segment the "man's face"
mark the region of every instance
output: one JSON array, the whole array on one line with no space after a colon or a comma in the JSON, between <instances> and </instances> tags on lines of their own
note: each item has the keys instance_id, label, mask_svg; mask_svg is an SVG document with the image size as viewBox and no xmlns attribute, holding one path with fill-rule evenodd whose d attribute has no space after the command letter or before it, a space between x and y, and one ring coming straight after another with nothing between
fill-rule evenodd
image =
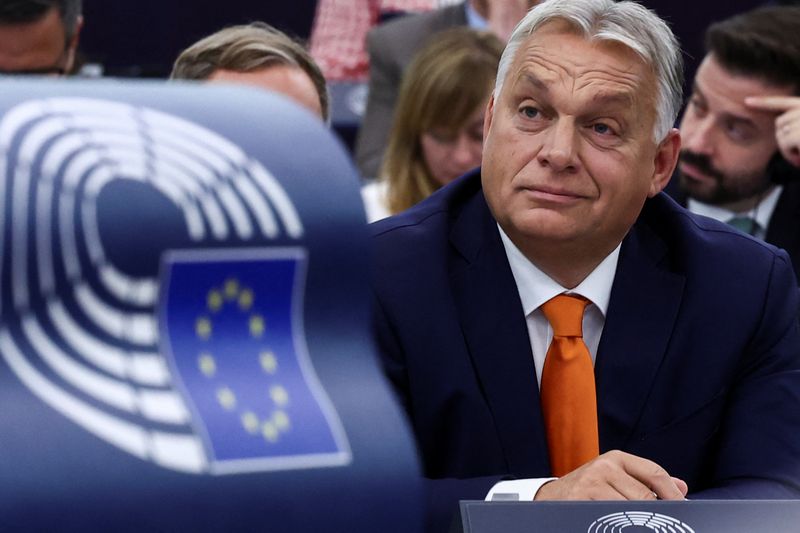
<instances>
[{"instance_id":1,"label":"man's face","mask_svg":"<svg viewBox=\"0 0 800 533\"><path fill-rule=\"evenodd\" d=\"M15 24L0 24L0 73L47 74L62 74L70 71L73 65L75 49L78 38L78 30L71 40L67 41L64 27L57 8L52 8L41 18L34 22Z\"/></svg>"},{"instance_id":2,"label":"man's face","mask_svg":"<svg viewBox=\"0 0 800 533\"><path fill-rule=\"evenodd\" d=\"M777 150L773 114L746 108L744 101L746 96L792 95L791 87L777 87L754 78L733 74L723 68L712 55L707 55L695 76L693 92L680 123L680 130L683 143L679 166L680 185L691 197L706 203L747 209L771 186L765 173L768 162Z\"/></svg>"},{"instance_id":3,"label":"man's face","mask_svg":"<svg viewBox=\"0 0 800 533\"><path fill-rule=\"evenodd\" d=\"M289 65L275 65L253 71L243 72L221 69L215 70L207 80L213 82L224 82L250 85L281 93L303 106L323 119L320 99L314 84L310 78L301 68Z\"/></svg>"},{"instance_id":4,"label":"man's face","mask_svg":"<svg viewBox=\"0 0 800 533\"><path fill-rule=\"evenodd\" d=\"M485 197L498 223L524 253L538 245L566 245L585 253L607 254L619 243L636 219L646 198L659 192L667 182L675 164L679 139L675 130L658 146L653 139L656 93L655 78L651 71L633 51L616 43L592 43L575 34L562 22L551 22L542 27L521 46L504 82L500 95L487 109L482 175Z\"/></svg>"}]
</instances>

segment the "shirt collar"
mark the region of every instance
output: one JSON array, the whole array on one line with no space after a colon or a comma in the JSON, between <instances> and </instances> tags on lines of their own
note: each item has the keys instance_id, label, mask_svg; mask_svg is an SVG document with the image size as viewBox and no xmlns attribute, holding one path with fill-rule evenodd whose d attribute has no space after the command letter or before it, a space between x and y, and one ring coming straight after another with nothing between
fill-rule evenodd
<instances>
[{"instance_id":1,"label":"shirt collar","mask_svg":"<svg viewBox=\"0 0 800 533\"><path fill-rule=\"evenodd\" d=\"M687 208L693 213L708 217L726 223L732 218L739 216L748 216L754 219L762 229L766 229L773 213L783 188L782 186L775 186L773 190L760 201L756 206L746 213L737 213L721 207L700 202L692 198L688 198Z\"/></svg>"},{"instance_id":2,"label":"shirt collar","mask_svg":"<svg viewBox=\"0 0 800 533\"><path fill-rule=\"evenodd\" d=\"M465 7L467 24L470 28L478 30L484 30L488 29L488 21L479 14L475 9L472 4L473 3L469 0L464 1Z\"/></svg>"},{"instance_id":3,"label":"shirt collar","mask_svg":"<svg viewBox=\"0 0 800 533\"><path fill-rule=\"evenodd\" d=\"M550 299L562 293L578 294L590 300L600 311L605 318L609 302L611 290L615 276L620 251L621 243L576 287L570 290L563 287L539 269L530 261L522 253L498 225L500 235L519 293L525 315L528 315Z\"/></svg>"}]
</instances>

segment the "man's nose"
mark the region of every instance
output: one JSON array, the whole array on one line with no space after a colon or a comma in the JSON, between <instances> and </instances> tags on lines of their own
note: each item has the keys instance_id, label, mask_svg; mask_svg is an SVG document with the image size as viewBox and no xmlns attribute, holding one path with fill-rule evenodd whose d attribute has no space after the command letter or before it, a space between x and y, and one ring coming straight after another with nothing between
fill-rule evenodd
<instances>
[{"instance_id":1,"label":"man's nose","mask_svg":"<svg viewBox=\"0 0 800 533\"><path fill-rule=\"evenodd\" d=\"M571 171L575 169L577 165L577 143L578 143L576 127L573 121L566 119L559 119L552 124L545 133L542 147L537 157L541 165L549 168L555 172Z\"/></svg>"},{"instance_id":2,"label":"man's nose","mask_svg":"<svg viewBox=\"0 0 800 533\"><path fill-rule=\"evenodd\" d=\"M709 155L713 154L715 145L714 136L715 131L713 117L705 117L702 119L694 119L687 123L685 120L681 127L682 147L687 150L696 154Z\"/></svg>"}]
</instances>

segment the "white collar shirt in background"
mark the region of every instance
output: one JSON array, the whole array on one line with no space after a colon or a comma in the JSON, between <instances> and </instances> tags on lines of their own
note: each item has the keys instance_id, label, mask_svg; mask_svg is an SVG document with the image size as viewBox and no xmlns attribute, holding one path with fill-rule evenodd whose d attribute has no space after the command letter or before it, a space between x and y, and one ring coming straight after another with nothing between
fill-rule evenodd
<instances>
[{"instance_id":1,"label":"white collar shirt in background","mask_svg":"<svg viewBox=\"0 0 800 533\"><path fill-rule=\"evenodd\" d=\"M768 225L774 211L783 188L782 186L777 186L767 195L752 209L746 212L738 213L716 206L700 202L692 198L688 198L687 208L693 213L712 218L721 222L726 223L732 218L740 216L747 216L753 218L758 225L757 229L753 236L763 240L765 238Z\"/></svg>"}]
</instances>

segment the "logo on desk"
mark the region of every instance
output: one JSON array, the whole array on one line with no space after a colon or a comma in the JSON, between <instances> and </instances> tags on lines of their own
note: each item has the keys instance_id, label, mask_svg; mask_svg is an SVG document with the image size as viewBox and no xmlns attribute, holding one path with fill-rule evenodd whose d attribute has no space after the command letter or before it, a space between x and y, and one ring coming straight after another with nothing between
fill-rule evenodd
<instances>
[{"instance_id":1,"label":"logo on desk","mask_svg":"<svg viewBox=\"0 0 800 533\"><path fill-rule=\"evenodd\" d=\"M610 514L602 517L594 521L589 528L587 533L613 533L622 532L624 529L634 527L647 529L659 533L695 533L691 527L679 520L666 515L649 512L628 511Z\"/></svg>"},{"instance_id":2,"label":"logo on desk","mask_svg":"<svg viewBox=\"0 0 800 533\"><path fill-rule=\"evenodd\" d=\"M0 355L20 381L43 402L92 434L130 454L171 470L199 474L221 474L345 465L353 460L343 426L317 375L307 351L303 324L307 253L301 242L305 229L289 196L267 169L230 140L195 123L156 110L119 102L80 98L54 98L24 102L5 113L0 124L0 314ZM116 203L107 200L119 183L132 184L176 213L145 239L154 259L137 270L121 260L136 261L123 239L102 238L109 235L131 239L137 229L119 228L116 221L98 214L124 208L127 197ZM179 252L164 232L183 243Z\"/></svg>"}]
</instances>

